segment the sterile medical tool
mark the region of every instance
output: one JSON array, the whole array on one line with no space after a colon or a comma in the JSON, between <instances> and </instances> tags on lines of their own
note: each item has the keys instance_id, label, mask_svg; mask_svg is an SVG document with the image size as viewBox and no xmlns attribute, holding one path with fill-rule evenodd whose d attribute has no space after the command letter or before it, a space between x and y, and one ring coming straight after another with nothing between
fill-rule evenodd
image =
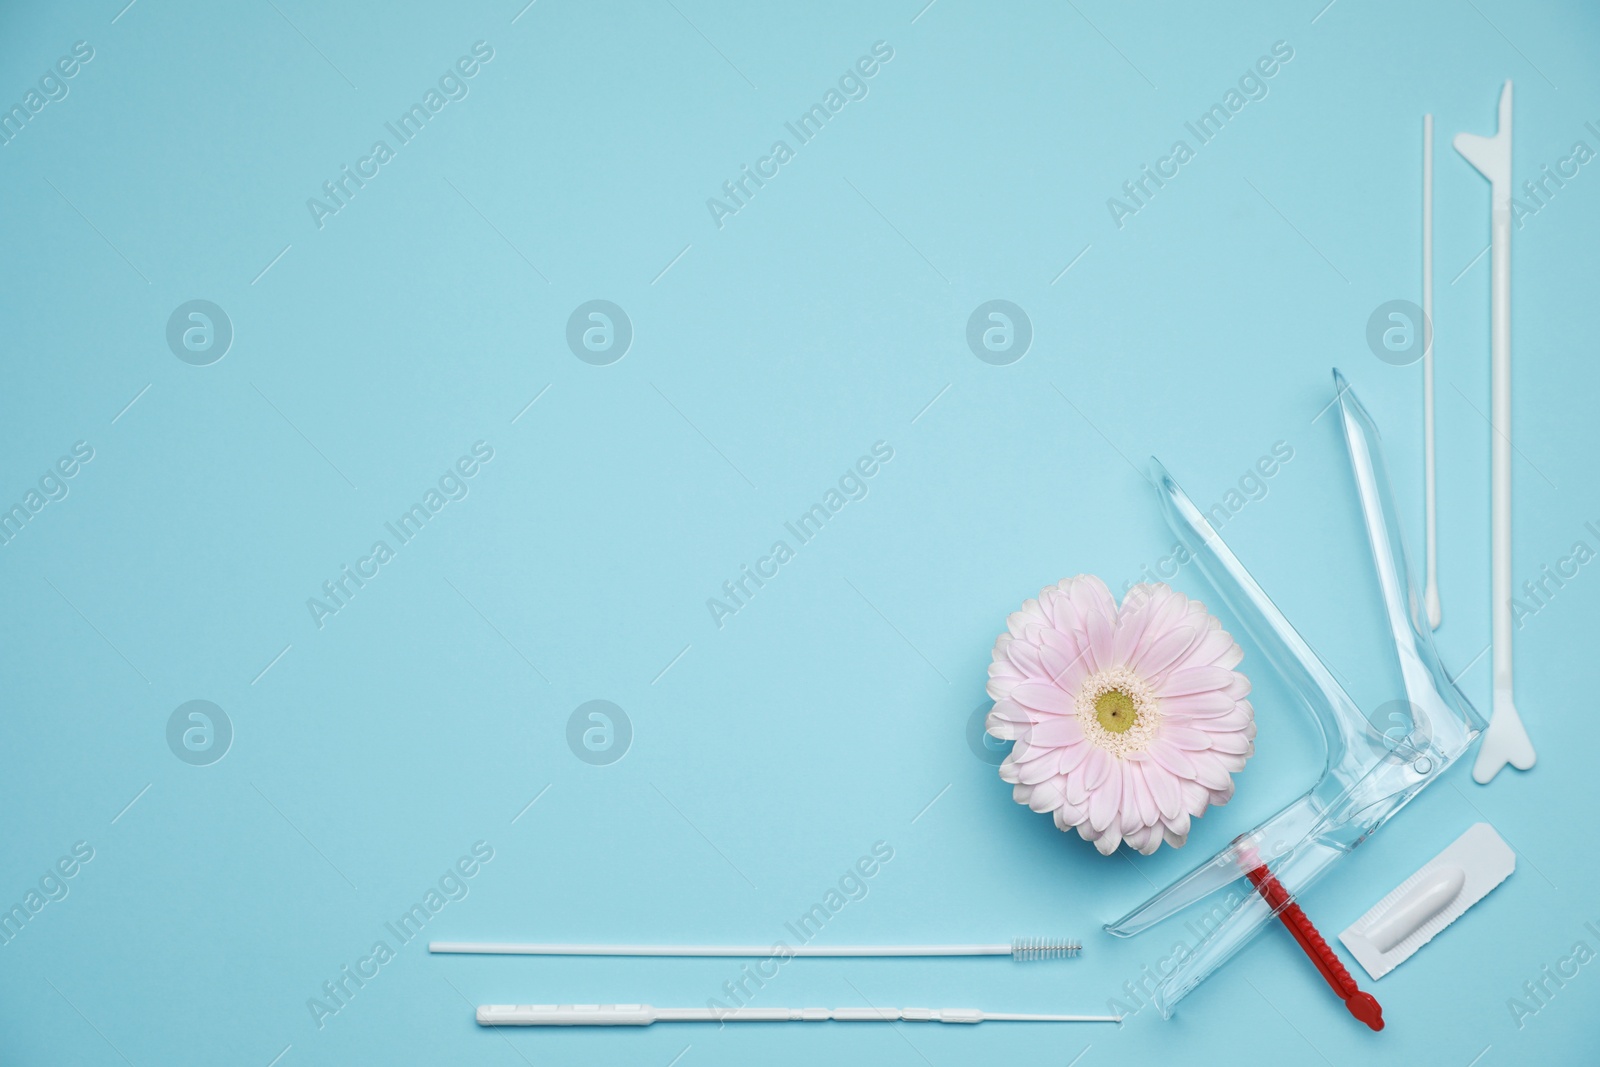
<instances>
[{"instance_id":1,"label":"sterile medical tool","mask_svg":"<svg viewBox=\"0 0 1600 1067\"><path fill-rule=\"evenodd\" d=\"M1340 939L1373 978L1381 978L1407 959L1513 873L1517 856L1490 824L1479 822L1385 897L1340 935Z\"/></svg>"},{"instance_id":2,"label":"sterile medical tool","mask_svg":"<svg viewBox=\"0 0 1600 1067\"><path fill-rule=\"evenodd\" d=\"M476 1020L482 1026L647 1026L657 1022L818 1022L831 1020L845 1022L929 1022L953 1024L974 1024L984 1022L1122 1022L1122 1015L1077 1015L986 1012L968 1008L746 1008L656 1008L649 1005L619 1004L611 1005L485 1005L477 1007Z\"/></svg>"},{"instance_id":3,"label":"sterile medical tool","mask_svg":"<svg viewBox=\"0 0 1600 1067\"><path fill-rule=\"evenodd\" d=\"M1433 157L1434 123L1432 113L1424 115L1422 255L1423 269L1422 299L1423 323L1423 343L1425 546L1425 605L1430 629L1438 629L1442 621L1437 562L1437 504L1436 500L1434 346L1433 315Z\"/></svg>"},{"instance_id":4,"label":"sterile medical tool","mask_svg":"<svg viewBox=\"0 0 1600 1067\"><path fill-rule=\"evenodd\" d=\"M1512 178L1512 81L1506 80L1498 104L1498 129L1491 138L1462 132L1453 139L1454 148L1491 183L1491 430L1491 510L1493 697L1491 720L1473 768L1474 781L1487 785L1508 762L1522 771L1533 767L1537 757L1515 707L1513 697L1511 536L1510 265Z\"/></svg>"},{"instance_id":5,"label":"sterile medical tool","mask_svg":"<svg viewBox=\"0 0 1600 1067\"><path fill-rule=\"evenodd\" d=\"M697 957L938 957L1009 956L1018 961L1075 958L1082 950L1078 940L1029 938L1003 943L865 946L703 945L584 944L549 944L433 941L428 944L431 953L564 956Z\"/></svg>"},{"instance_id":6,"label":"sterile medical tool","mask_svg":"<svg viewBox=\"0 0 1600 1067\"><path fill-rule=\"evenodd\" d=\"M1305 913L1253 852L1246 851L1243 855L1247 877L1291 934L1353 1016L1375 1031L1384 1029L1381 1006L1372 995L1361 991L1336 954L1321 936Z\"/></svg>"},{"instance_id":7,"label":"sterile medical tool","mask_svg":"<svg viewBox=\"0 0 1600 1067\"><path fill-rule=\"evenodd\" d=\"M1158 462L1153 461L1153 478L1169 525L1266 658L1318 725L1328 750L1325 772L1306 794L1205 863L1105 928L1115 936L1130 937L1208 898L1214 898L1203 924L1209 932L1161 978L1151 999L1167 1018L1181 998L1241 949L1275 916L1459 758L1482 730L1482 720L1449 677L1434 648L1417 587L1408 566L1376 427L1341 374L1334 370L1336 398L1383 606L1406 695L1402 721L1384 730L1374 726L1217 533L1204 514ZM1286 892L1273 902L1244 884L1253 849Z\"/></svg>"}]
</instances>

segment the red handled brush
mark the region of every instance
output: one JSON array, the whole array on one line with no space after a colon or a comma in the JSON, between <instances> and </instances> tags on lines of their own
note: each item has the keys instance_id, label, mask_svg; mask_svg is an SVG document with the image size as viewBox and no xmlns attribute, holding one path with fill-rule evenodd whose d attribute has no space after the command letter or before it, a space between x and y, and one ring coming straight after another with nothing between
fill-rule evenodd
<instances>
[{"instance_id":1,"label":"red handled brush","mask_svg":"<svg viewBox=\"0 0 1600 1067\"><path fill-rule=\"evenodd\" d=\"M1360 991L1351 975L1300 907L1263 862L1246 868L1246 875L1263 899L1273 910L1351 1013L1375 1032L1384 1029L1381 1006L1371 994Z\"/></svg>"}]
</instances>

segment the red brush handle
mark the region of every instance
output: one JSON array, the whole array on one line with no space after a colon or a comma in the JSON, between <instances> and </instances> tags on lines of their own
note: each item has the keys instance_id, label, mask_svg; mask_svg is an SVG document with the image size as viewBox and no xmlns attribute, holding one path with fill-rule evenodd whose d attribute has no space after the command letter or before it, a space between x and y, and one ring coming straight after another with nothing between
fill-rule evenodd
<instances>
[{"instance_id":1,"label":"red brush handle","mask_svg":"<svg viewBox=\"0 0 1600 1067\"><path fill-rule=\"evenodd\" d=\"M1247 869L1246 875L1262 897L1274 911L1326 980L1354 1016L1375 1031L1383 1030L1382 1008L1371 994L1360 991L1351 975L1302 910L1264 863Z\"/></svg>"}]
</instances>

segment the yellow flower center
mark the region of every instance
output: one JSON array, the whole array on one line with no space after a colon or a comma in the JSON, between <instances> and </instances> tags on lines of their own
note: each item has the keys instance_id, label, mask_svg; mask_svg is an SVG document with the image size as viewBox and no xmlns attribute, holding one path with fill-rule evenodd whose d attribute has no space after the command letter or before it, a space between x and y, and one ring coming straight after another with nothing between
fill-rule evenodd
<instances>
[{"instance_id":1,"label":"yellow flower center","mask_svg":"<svg viewBox=\"0 0 1600 1067\"><path fill-rule=\"evenodd\" d=\"M1147 682L1126 665L1097 671L1086 678L1074 699L1076 718L1087 740L1116 757L1125 758L1146 749L1156 739L1162 719L1160 704Z\"/></svg>"},{"instance_id":2,"label":"yellow flower center","mask_svg":"<svg viewBox=\"0 0 1600 1067\"><path fill-rule=\"evenodd\" d=\"M1125 733L1138 721L1139 716L1134 697L1118 688L1111 688L1099 695L1094 701L1095 715L1100 726L1109 732L1118 734Z\"/></svg>"}]
</instances>

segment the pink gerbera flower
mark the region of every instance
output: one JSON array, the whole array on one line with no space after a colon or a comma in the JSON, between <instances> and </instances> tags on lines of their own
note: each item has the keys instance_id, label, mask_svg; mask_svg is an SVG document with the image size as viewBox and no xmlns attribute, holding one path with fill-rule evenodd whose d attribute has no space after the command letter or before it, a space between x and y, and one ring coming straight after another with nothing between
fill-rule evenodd
<instances>
[{"instance_id":1,"label":"pink gerbera flower","mask_svg":"<svg viewBox=\"0 0 1600 1067\"><path fill-rule=\"evenodd\" d=\"M1256 733L1248 678L1233 669L1242 659L1242 650L1203 605L1163 584L1140 584L1130 589L1120 609L1098 577L1081 575L1045 589L1010 617L994 648L987 691L996 702L986 721L989 733L1016 743L1000 767L1001 778L1014 784L1014 799L1038 812L1051 811L1060 830L1075 829L1107 856L1122 842L1148 856L1164 841L1174 848L1185 844L1192 818L1232 798L1232 774L1243 769Z\"/></svg>"}]
</instances>

